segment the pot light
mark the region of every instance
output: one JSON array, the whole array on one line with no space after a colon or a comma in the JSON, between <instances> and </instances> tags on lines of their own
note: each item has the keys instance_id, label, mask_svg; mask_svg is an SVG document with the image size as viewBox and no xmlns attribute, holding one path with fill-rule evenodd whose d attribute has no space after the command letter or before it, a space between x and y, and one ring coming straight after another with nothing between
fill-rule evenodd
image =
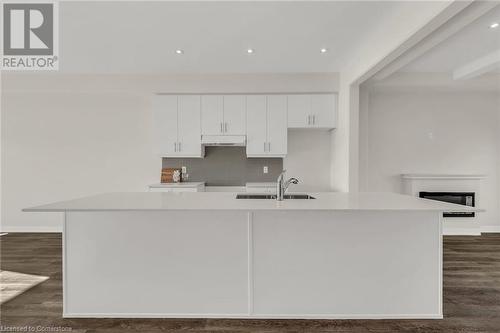
<instances>
[{"instance_id":1,"label":"pot light","mask_svg":"<svg viewBox=\"0 0 500 333\"><path fill-rule=\"evenodd\" d=\"M248 50L247 48L247 53L250 54L254 53L254 49L249 48Z\"/></svg>"},{"instance_id":2,"label":"pot light","mask_svg":"<svg viewBox=\"0 0 500 333\"><path fill-rule=\"evenodd\" d=\"M325 48L321 48L320 51L322 53L327 53L328 51L329 50Z\"/></svg>"},{"instance_id":3,"label":"pot light","mask_svg":"<svg viewBox=\"0 0 500 333\"><path fill-rule=\"evenodd\" d=\"M184 52L184 51L180 49L176 49L178 50L175 50L175 53L179 55L183 54Z\"/></svg>"},{"instance_id":4,"label":"pot light","mask_svg":"<svg viewBox=\"0 0 500 333\"><path fill-rule=\"evenodd\" d=\"M500 23L498 22L494 22L488 26L492 29L497 28L500 26Z\"/></svg>"}]
</instances>

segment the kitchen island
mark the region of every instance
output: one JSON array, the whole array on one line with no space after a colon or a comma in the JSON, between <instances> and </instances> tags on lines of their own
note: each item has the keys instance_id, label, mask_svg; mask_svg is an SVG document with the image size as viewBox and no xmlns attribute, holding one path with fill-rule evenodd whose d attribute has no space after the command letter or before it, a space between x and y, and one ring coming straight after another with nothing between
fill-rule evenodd
<instances>
[{"instance_id":1,"label":"kitchen island","mask_svg":"<svg viewBox=\"0 0 500 333\"><path fill-rule=\"evenodd\" d=\"M102 317L297 318L442 318L442 213L454 211L478 211L471 208L390 193L310 193L316 199L298 200L235 199L235 193L111 193L24 209L31 212L63 212L65 216L63 235L63 317Z\"/></svg>"}]
</instances>

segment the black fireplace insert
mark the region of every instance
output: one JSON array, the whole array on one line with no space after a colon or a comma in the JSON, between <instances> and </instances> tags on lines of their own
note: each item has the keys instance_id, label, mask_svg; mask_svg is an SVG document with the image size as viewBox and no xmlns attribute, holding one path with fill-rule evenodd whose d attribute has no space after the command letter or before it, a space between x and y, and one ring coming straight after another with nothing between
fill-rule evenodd
<instances>
[{"instance_id":1,"label":"black fireplace insert","mask_svg":"<svg viewBox=\"0 0 500 333\"><path fill-rule=\"evenodd\" d=\"M422 198L434 200L467 206L471 207L475 207L475 192L420 192L418 197ZM475 212L445 212L442 217L475 217Z\"/></svg>"}]
</instances>

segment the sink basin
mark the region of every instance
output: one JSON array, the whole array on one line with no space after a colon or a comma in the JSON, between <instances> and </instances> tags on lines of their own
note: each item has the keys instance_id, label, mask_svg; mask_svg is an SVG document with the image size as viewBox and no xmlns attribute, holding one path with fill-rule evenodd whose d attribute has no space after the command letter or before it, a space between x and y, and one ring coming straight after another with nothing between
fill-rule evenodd
<instances>
[{"instance_id":1,"label":"sink basin","mask_svg":"<svg viewBox=\"0 0 500 333\"><path fill-rule=\"evenodd\" d=\"M237 194L236 199L274 199L274 200L278 197L274 194ZM283 199L315 199L315 198L307 194L285 194Z\"/></svg>"},{"instance_id":2,"label":"sink basin","mask_svg":"<svg viewBox=\"0 0 500 333\"><path fill-rule=\"evenodd\" d=\"M307 194L290 194L288 195L284 195L284 199L316 199L316 198L311 196Z\"/></svg>"}]
</instances>

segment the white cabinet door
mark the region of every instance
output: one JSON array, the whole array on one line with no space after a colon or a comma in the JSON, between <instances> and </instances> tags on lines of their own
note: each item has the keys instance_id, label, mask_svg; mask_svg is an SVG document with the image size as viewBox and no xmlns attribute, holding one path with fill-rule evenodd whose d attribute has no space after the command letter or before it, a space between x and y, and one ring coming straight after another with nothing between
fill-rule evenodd
<instances>
[{"instance_id":1,"label":"white cabinet door","mask_svg":"<svg viewBox=\"0 0 500 333\"><path fill-rule=\"evenodd\" d=\"M277 155L287 155L287 97L284 95L271 95L267 97L267 106L268 120L267 124L268 132L267 154L276 156Z\"/></svg>"},{"instance_id":2,"label":"white cabinet door","mask_svg":"<svg viewBox=\"0 0 500 333\"><path fill-rule=\"evenodd\" d=\"M202 135L223 135L224 110L223 99L224 97L220 95L205 95L201 97L201 119Z\"/></svg>"},{"instance_id":3,"label":"white cabinet door","mask_svg":"<svg viewBox=\"0 0 500 333\"><path fill-rule=\"evenodd\" d=\"M177 155L181 156L202 157L201 136L201 105L200 96L196 95L180 95L178 99L178 150Z\"/></svg>"},{"instance_id":4,"label":"white cabinet door","mask_svg":"<svg viewBox=\"0 0 500 333\"><path fill-rule=\"evenodd\" d=\"M266 154L267 150L267 97L264 95L249 95L246 99L246 107L247 111L246 116L246 123L247 141L246 150L247 156L261 156Z\"/></svg>"},{"instance_id":5,"label":"white cabinet door","mask_svg":"<svg viewBox=\"0 0 500 333\"><path fill-rule=\"evenodd\" d=\"M161 95L153 97L153 136L154 152L159 155L163 156L174 155L177 153L177 143L178 139L177 124L177 109L178 105L177 100L177 96L169 95Z\"/></svg>"},{"instance_id":6,"label":"white cabinet door","mask_svg":"<svg viewBox=\"0 0 500 333\"><path fill-rule=\"evenodd\" d=\"M312 127L323 128L335 128L335 122L334 124L336 109L335 111L336 101L336 96L332 94L320 94L316 95L311 95L311 105Z\"/></svg>"},{"instance_id":7,"label":"white cabinet door","mask_svg":"<svg viewBox=\"0 0 500 333\"><path fill-rule=\"evenodd\" d=\"M288 128L301 128L308 127L312 124L311 113L311 95L288 95Z\"/></svg>"},{"instance_id":8,"label":"white cabinet door","mask_svg":"<svg viewBox=\"0 0 500 333\"><path fill-rule=\"evenodd\" d=\"M331 129L336 127L336 118L337 96L334 94L314 94L310 95L288 95L288 128L322 128Z\"/></svg>"},{"instance_id":9,"label":"white cabinet door","mask_svg":"<svg viewBox=\"0 0 500 333\"><path fill-rule=\"evenodd\" d=\"M246 109L246 96L242 95L225 95L224 98L224 135L245 135Z\"/></svg>"}]
</instances>

